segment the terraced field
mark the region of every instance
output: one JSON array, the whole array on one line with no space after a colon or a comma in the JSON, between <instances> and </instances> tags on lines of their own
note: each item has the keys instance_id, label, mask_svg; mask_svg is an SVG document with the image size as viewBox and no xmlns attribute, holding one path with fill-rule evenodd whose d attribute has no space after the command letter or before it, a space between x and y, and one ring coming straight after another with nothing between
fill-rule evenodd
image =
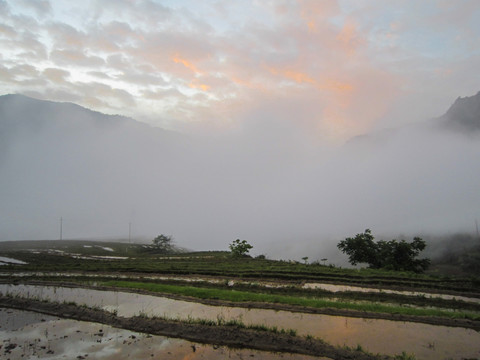
<instances>
[{"instance_id":1,"label":"terraced field","mask_svg":"<svg viewBox=\"0 0 480 360\"><path fill-rule=\"evenodd\" d=\"M261 351L274 351L279 353L256 353L259 358L276 358L281 356L312 356L317 358L346 359L394 358L399 359L480 359L480 289L478 280L382 271L343 269L324 265L250 258L233 259L225 252L184 253L165 256L155 253L149 246L117 243L78 242L13 243L0 249L0 255L6 259L0 271L1 306L44 313L77 320L82 320L154 335L178 338L216 347L226 346ZM160 351L152 355L162 358ZM5 339L10 335L2 332Z\"/></svg>"}]
</instances>

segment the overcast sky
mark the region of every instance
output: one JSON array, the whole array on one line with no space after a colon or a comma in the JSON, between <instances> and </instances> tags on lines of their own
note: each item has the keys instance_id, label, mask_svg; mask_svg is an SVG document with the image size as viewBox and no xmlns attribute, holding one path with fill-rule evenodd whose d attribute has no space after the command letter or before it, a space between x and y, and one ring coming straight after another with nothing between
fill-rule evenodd
<instances>
[{"instance_id":1,"label":"overcast sky","mask_svg":"<svg viewBox=\"0 0 480 360\"><path fill-rule=\"evenodd\" d=\"M353 136L375 129L388 128L441 115L458 96L471 96L480 89L480 2L476 0L350 0L239 0L235 1L147 0L0 0L0 94L21 93L42 99L74 102L98 111L123 114L156 126L192 133L213 134L236 131L252 121L268 117L272 122L280 114L302 132L322 142L340 143Z\"/></svg>"}]
</instances>

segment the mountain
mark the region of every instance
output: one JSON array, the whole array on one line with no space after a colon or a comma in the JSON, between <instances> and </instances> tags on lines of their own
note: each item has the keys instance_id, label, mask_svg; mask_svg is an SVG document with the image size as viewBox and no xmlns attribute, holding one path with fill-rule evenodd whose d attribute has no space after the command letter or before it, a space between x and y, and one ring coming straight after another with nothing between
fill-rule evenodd
<instances>
[{"instance_id":1,"label":"mountain","mask_svg":"<svg viewBox=\"0 0 480 360\"><path fill-rule=\"evenodd\" d=\"M182 135L150 126L120 115L107 115L87 109L71 103L61 103L34 99L20 95L6 95L0 97L0 196L0 239L29 239L44 238L46 233L52 233L60 216L64 216L66 229L70 228L70 236L104 236L124 234L124 227L133 219L135 208L153 198L146 193L155 191L158 186L163 188L157 192L168 191L182 175L183 170L178 168L178 162L185 163L185 153L189 147L189 140Z\"/></svg>"},{"instance_id":2,"label":"mountain","mask_svg":"<svg viewBox=\"0 0 480 360\"><path fill-rule=\"evenodd\" d=\"M346 146L350 147L379 145L388 143L391 139L402 134L407 134L430 133L426 136L433 134L439 130L448 132L473 135L480 130L480 91L476 95L468 97L458 97L444 115L428 120L411 124L403 127L386 129L380 131L359 135L352 138L347 141Z\"/></svg>"},{"instance_id":3,"label":"mountain","mask_svg":"<svg viewBox=\"0 0 480 360\"><path fill-rule=\"evenodd\" d=\"M480 131L480 91L476 95L469 97L459 97L448 110L445 114L437 120L445 127L452 129L465 132L475 132Z\"/></svg>"},{"instance_id":4,"label":"mountain","mask_svg":"<svg viewBox=\"0 0 480 360\"><path fill-rule=\"evenodd\" d=\"M15 141L16 137L31 133L57 135L60 142L63 137L68 137L70 140L88 138L93 142L103 137L122 132L124 137L140 137L144 140L155 141L168 141L172 138L179 140L180 136L176 134L138 122L130 118L118 115L108 115L87 109L72 103L55 102L35 99L26 96L14 94L0 96L0 134L3 146L8 142Z\"/></svg>"}]
</instances>

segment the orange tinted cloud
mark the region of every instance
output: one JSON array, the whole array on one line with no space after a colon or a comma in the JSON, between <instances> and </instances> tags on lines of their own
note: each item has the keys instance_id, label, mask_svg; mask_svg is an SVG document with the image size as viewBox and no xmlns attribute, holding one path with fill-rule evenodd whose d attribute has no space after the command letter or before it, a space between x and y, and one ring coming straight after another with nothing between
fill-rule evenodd
<instances>
[{"instance_id":1,"label":"orange tinted cloud","mask_svg":"<svg viewBox=\"0 0 480 360\"><path fill-rule=\"evenodd\" d=\"M281 76L290 80L292 80L298 83L306 83L315 84L315 80L311 78L311 77L304 73L295 71L293 70L279 70L275 68L271 67L268 67L269 72L274 75Z\"/></svg>"},{"instance_id":2,"label":"orange tinted cloud","mask_svg":"<svg viewBox=\"0 0 480 360\"><path fill-rule=\"evenodd\" d=\"M178 55L175 55L172 60L176 63L179 63L183 65L187 68L196 73L201 74L201 71L198 70L195 65L194 65L190 62L187 60L182 58Z\"/></svg>"},{"instance_id":3,"label":"orange tinted cloud","mask_svg":"<svg viewBox=\"0 0 480 360\"><path fill-rule=\"evenodd\" d=\"M354 88L353 84L348 83L339 81L333 79L329 79L322 83L323 84L319 87L339 93L347 93L351 92Z\"/></svg>"},{"instance_id":4,"label":"orange tinted cloud","mask_svg":"<svg viewBox=\"0 0 480 360\"><path fill-rule=\"evenodd\" d=\"M199 89L203 91L208 91L210 88L210 86L205 84L199 83L196 81L192 81L189 85L189 87L195 89Z\"/></svg>"},{"instance_id":5,"label":"orange tinted cloud","mask_svg":"<svg viewBox=\"0 0 480 360\"><path fill-rule=\"evenodd\" d=\"M339 41L343 49L348 55L352 55L355 53L358 42L358 38L356 28L354 24L347 22L343 27L336 37L336 40Z\"/></svg>"},{"instance_id":6,"label":"orange tinted cloud","mask_svg":"<svg viewBox=\"0 0 480 360\"><path fill-rule=\"evenodd\" d=\"M300 16L307 26L310 32L314 32L318 30L317 27L322 23L324 19L338 12L338 5L336 0L324 0L320 1L316 0L296 0L300 10Z\"/></svg>"}]
</instances>

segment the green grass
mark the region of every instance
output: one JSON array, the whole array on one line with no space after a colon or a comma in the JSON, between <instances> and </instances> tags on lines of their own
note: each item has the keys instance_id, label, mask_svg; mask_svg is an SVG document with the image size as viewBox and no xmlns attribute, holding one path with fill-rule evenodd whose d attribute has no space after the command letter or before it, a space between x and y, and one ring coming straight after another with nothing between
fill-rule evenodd
<instances>
[{"instance_id":1,"label":"green grass","mask_svg":"<svg viewBox=\"0 0 480 360\"><path fill-rule=\"evenodd\" d=\"M432 316L452 318L463 318L475 320L480 320L480 315L477 313L462 311L448 311L436 309L427 309L406 307L372 303L355 303L303 297L283 295L258 293L225 289L216 289L153 283L111 280L98 282L99 285L114 287L147 290L152 292L173 294L191 297L199 299L207 299L220 300L234 302L247 302L274 303L315 308L321 308L344 309L380 313L419 316Z\"/></svg>"},{"instance_id":2,"label":"green grass","mask_svg":"<svg viewBox=\"0 0 480 360\"><path fill-rule=\"evenodd\" d=\"M220 326L233 327L252 330L269 332L277 334L286 334L292 336L297 336L297 331L293 329L287 329L279 328L275 326L257 325L258 324L246 325L241 321L237 319L226 320L222 317L219 317L215 320L196 318L178 319L173 319L166 317L154 317L159 319L172 321L183 322L190 324L198 325L213 326Z\"/></svg>"},{"instance_id":3,"label":"green grass","mask_svg":"<svg viewBox=\"0 0 480 360\"><path fill-rule=\"evenodd\" d=\"M403 354L397 355L395 356L394 360L416 360L416 359L415 355L411 354L407 354L404 350L402 353Z\"/></svg>"}]
</instances>

